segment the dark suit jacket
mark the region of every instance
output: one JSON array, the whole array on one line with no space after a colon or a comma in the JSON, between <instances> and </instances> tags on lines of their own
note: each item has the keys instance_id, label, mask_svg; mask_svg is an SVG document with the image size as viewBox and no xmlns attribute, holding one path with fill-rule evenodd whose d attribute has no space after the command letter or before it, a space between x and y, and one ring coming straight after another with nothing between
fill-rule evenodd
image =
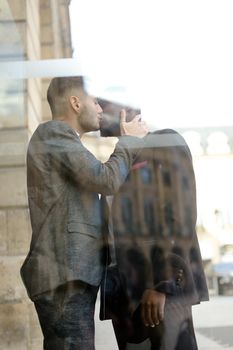
<instances>
[{"instance_id":1,"label":"dark suit jacket","mask_svg":"<svg viewBox=\"0 0 233 350\"><path fill-rule=\"evenodd\" d=\"M63 121L50 121L39 126L33 135L28 146L27 159L27 175L28 197L32 230L32 239L29 253L21 269L21 275L29 296L32 299L39 294L52 289L68 281L75 280L81 280L95 286L99 285L101 279L104 264L103 259L103 245L101 229L100 209L98 193L107 194L115 193L124 181L130 167L137 152L135 146L139 146L141 141L137 138L125 136L121 138L108 162L103 164L94 157L82 144L76 132Z\"/></svg>"},{"instance_id":2,"label":"dark suit jacket","mask_svg":"<svg viewBox=\"0 0 233 350\"><path fill-rule=\"evenodd\" d=\"M150 134L145 139L145 146L128 176L125 182L114 197L110 211L111 222L110 229L113 233L115 250L115 257L110 261L112 265L116 264L118 271L110 266L106 272L106 277L102 285L102 299L101 318L111 318L115 312L119 312L125 307L119 306L121 302L135 307L139 304L144 290L148 288L155 289L186 304L192 305L208 299L208 293L196 231L196 188L191 153L183 137L173 130L160 130ZM113 298L111 298L111 288L113 292ZM114 250L110 248L110 252ZM118 285L113 281L117 281Z\"/></svg>"}]
</instances>

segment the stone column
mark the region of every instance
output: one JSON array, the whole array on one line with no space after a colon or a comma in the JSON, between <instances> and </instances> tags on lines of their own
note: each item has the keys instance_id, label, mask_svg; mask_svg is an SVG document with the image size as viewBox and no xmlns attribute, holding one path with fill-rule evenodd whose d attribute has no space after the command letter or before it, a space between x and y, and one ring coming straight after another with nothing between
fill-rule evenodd
<instances>
[{"instance_id":1,"label":"stone column","mask_svg":"<svg viewBox=\"0 0 233 350\"><path fill-rule=\"evenodd\" d=\"M0 290L0 350L37 350L42 349L42 336L34 306L27 296L20 275L20 268L29 249L31 233L27 198L26 179L26 151L29 138L37 126L43 119L42 103L47 88L40 79L30 79L24 80L1 80L0 89L0 223L0 273L1 277ZM38 60L45 58L70 57L72 52L70 42L69 31L65 34L66 40L61 41L59 55L55 54L55 49L53 42L55 36L54 30L60 31L55 37L60 38L63 27L53 27L49 0L1 0L0 5L0 61ZM59 19L65 12L67 16L63 18L63 25L70 27L68 12L68 2L63 2L56 1L54 10ZM47 108L45 115L48 120L50 114ZM49 46L53 47L48 54L47 50ZM46 44L46 38L50 38L50 42Z\"/></svg>"}]
</instances>

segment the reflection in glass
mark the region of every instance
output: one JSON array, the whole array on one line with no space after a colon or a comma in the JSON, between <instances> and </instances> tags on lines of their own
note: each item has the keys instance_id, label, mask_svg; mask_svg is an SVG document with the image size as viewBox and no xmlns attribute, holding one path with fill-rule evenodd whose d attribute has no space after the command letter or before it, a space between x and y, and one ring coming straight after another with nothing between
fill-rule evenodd
<instances>
[{"instance_id":1,"label":"reflection in glass","mask_svg":"<svg viewBox=\"0 0 233 350\"><path fill-rule=\"evenodd\" d=\"M184 190L188 190L189 188L189 181L187 177L186 176L182 176L182 186Z\"/></svg>"},{"instance_id":2,"label":"reflection in glass","mask_svg":"<svg viewBox=\"0 0 233 350\"><path fill-rule=\"evenodd\" d=\"M171 202L167 202L164 208L164 216L165 222L167 226L169 234L171 235L173 232L173 206Z\"/></svg>"},{"instance_id":3,"label":"reflection in glass","mask_svg":"<svg viewBox=\"0 0 233 350\"><path fill-rule=\"evenodd\" d=\"M25 91L25 84L24 80L2 80L0 87L0 114L1 118L0 121L0 127L7 127L24 126L25 122L25 111L24 107Z\"/></svg>"},{"instance_id":4,"label":"reflection in glass","mask_svg":"<svg viewBox=\"0 0 233 350\"><path fill-rule=\"evenodd\" d=\"M144 214L145 222L148 228L148 231L152 234L155 229L155 218L154 209L153 200L149 198L145 198L144 201Z\"/></svg>"},{"instance_id":5,"label":"reflection in glass","mask_svg":"<svg viewBox=\"0 0 233 350\"><path fill-rule=\"evenodd\" d=\"M147 167L142 167L140 170L140 175L143 183L146 184L150 184L152 181L152 175L151 170Z\"/></svg>"},{"instance_id":6,"label":"reflection in glass","mask_svg":"<svg viewBox=\"0 0 233 350\"><path fill-rule=\"evenodd\" d=\"M126 196L124 196L121 201L121 212L122 220L124 224L128 229L132 229L133 218L132 213L132 203L130 198Z\"/></svg>"},{"instance_id":7,"label":"reflection in glass","mask_svg":"<svg viewBox=\"0 0 233 350\"><path fill-rule=\"evenodd\" d=\"M171 185L171 179L170 172L168 171L164 171L163 174L163 179L164 185L170 187Z\"/></svg>"}]
</instances>

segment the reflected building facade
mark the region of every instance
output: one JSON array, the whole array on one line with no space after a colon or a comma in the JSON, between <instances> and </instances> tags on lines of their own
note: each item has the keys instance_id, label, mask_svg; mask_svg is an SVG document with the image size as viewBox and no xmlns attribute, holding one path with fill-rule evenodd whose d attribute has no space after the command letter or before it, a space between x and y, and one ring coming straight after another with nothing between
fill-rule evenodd
<instances>
[{"instance_id":1,"label":"reflected building facade","mask_svg":"<svg viewBox=\"0 0 233 350\"><path fill-rule=\"evenodd\" d=\"M26 167L25 160L26 150L29 138L39 123L50 118L50 113L46 101L46 94L48 79L33 78L25 79L14 78L13 72L10 79L1 79L0 96L1 101L0 106L0 272L1 276L0 295L0 318L1 348L5 350L10 349L42 349L42 339L37 317L25 292L19 273L20 268L29 248L31 230L28 212L28 207L26 187ZM72 56L69 11L69 1L63 0L56 1L52 0L1 0L0 5L0 64L9 63L15 69L23 69L23 62L59 58L67 58Z\"/></svg>"},{"instance_id":2,"label":"reflected building facade","mask_svg":"<svg viewBox=\"0 0 233 350\"><path fill-rule=\"evenodd\" d=\"M45 97L49 79L31 78L27 80L19 79L1 79L0 96L0 255L0 271L1 275L0 302L1 346L5 349L41 349L41 333L34 310L25 293L25 289L19 275L19 270L27 252L31 234L27 200L25 154L29 138L39 123L50 119L50 111ZM127 242L127 238L120 234L126 229L140 241L147 239L149 241L154 229L161 235L160 247L166 250L172 242L170 234L174 229L177 246L181 249L186 244L192 248L186 228L190 224L189 181L182 174L182 167L178 168L158 152L156 161L136 167L125 185L125 195L118 207L117 219L119 234L123 242ZM0 0L0 62L36 61L46 59L67 58L72 56L69 11L69 0ZM232 221L220 223L220 217L225 209L216 208L215 222L208 226L204 221L204 213L199 222L197 228L203 258L207 268L212 261L219 261L224 252L223 245L233 245L232 236ZM217 156L201 155L193 158L199 187L199 179L203 178L205 170L200 171L201 164L216 157L216 162L223 173L227 172L231 175L231 168L224 165L232 161L232 139L230 139L230 154ZM106 160L113 149L116 140L99 139L88 135L85 139L86 146L101 160ZM179 217L179 223L170 219L174 216ZM206 193L201 185L199 193ZM210 253L206 246L214 247ZM220 237L226 237L224 242L220 242ZM179 210L181 202L185 210ZM227 128L232 136L232 130ZM186 130L177 130L182 133ZM203 183L209 180L204 178ZM208 175L211 177L212 169ZM175 187L177 192L173 193ZM230 184L227 178L226 183ZM161 157L163 162L161 167ZM176 175L171 177L171 173Z\"/></svg>"},{"instance_id":3,"label":"reflected building facade","mask_svg":"<svg viewBox=\"0 0 233 350\"><path fill-rule=\"evenodd\" d=\"M172 245L176 244L181 248L190 244L190 229L193 225L195 214L193 211L193 203L194 195L191 191L194 184L190 185L191 179L186 176L188 172L187 166L187 162L180 163L176 163L176 159L172 158L173 154L161 148L153 150L144 151L143 154L147 160L135 164L126 182L120 189L125 194L121 197L116 196L116 201L121 201L114 206L119 209L118 213L114 215L115 219L114 226L117 230L117 234L121 236L122 240L127 239L126 231L138 240L138 238L142 240L156 238L165 252Z\"/></svg>"},{"instance_id":4,"label":"reflected building facade","mask_svg":"<svg viewBox=\"0 0 233 350\"><path fill-rule=\"evenodd\" d=\"M219 262L231 262L233 258L233 215L231 201L233 195L231 181L233 174L232 160L233 150L233 128L228 126L222 127L190 128L176 129L185 139L191 149L196 180L197 202L197 223L196 228L209 288L211 294L218 294L217 280L213 265ZM165 158L161 151L157 150L157 162L135 169L124 188L125 197L115 206L119 211L116 215L118 219L116 223L120 233L131 227L132 239L135 234L135 240L149 238L151 227L155 226L157 231L163 234L165 238L161 239L160 245L169 248L169 227L166 223L171 215L179 216L183 227L187 226L190 215L189 196L189 184L187 178L182 175L183 170L172 168L170 160ZM107 160L117 139L108 138L100 142L87 136L86 141L86 146L102 160ZM179 235L178 223L174 225L176 232L176 240L180 246L190 245L190 251L193 255L190 241L184 230ZM114 102L108 112L109 118L119 112L119 106ZM163 222L163 229L159 231L158 222ZM121 239L127 243L127 238L121 235ZM176 194L172 195L172 187L176 189ZM161 167L161 159L163 159L163 171ZM184 206L182 212L179 202ZM103 107L108 102L102 101ZM170 197L170 201L165 200Z\"/></svg>"}]
</instances>

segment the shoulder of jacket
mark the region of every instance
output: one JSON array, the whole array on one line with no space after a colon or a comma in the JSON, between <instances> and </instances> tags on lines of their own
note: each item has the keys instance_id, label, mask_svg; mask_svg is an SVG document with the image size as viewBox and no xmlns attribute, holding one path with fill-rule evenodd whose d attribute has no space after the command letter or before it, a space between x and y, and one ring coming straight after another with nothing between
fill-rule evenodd
<instances>
[{"instance_id":1,"label":"shoulder of jacket","mask_svg":"<svg viewBox=\"0 0 233 350\"><path fill-rule=\"evenodd\" d=\"M37 129L40 130L54 131L59 130L72 130L68 124L66 122L57 120L52 120L40 124Z\"/></svg>"},{"instance_id":2,"label":"shoulder of jacket","mask_svg":"<svg viewBox=\"0 0 233 350\"><path fill-rule=\"evenodd\" d=\"M45 122L40 124L37 128L32 137L38 135L40 135L42 138L55 137L64 133L67 134L77 137L77 134L74 129L71 128L66 122L62 121L54 120L50 120L52 121Z\"/></svg>"},{"instance_id":3,"label":"shoulder of jacket","mask_svg":"<svg viewBox=\"0 0 233 350\"><path fill-rule=\"evenodd\" d=\"M187 143L184 138L180 133L173 129L164 129L160 130L157 130L150 134L156 136L160 135L161 138L165 138L171 142L173 146L179 146L188 147Z\"/></svg>"},{"instance_id":4,"label":"shoulder of jacket","mask_svg":"<svg viewBox=\"0 0 233 350\"><path fill-rule=\"evenodd\" d=\"M152 134L156 134L154 135L159 134L173 134L182 136L176 131L177 130L166 128L168 129L163 129L157 130L153 132L150 133Z\"/></svg>"}]
</instances>

